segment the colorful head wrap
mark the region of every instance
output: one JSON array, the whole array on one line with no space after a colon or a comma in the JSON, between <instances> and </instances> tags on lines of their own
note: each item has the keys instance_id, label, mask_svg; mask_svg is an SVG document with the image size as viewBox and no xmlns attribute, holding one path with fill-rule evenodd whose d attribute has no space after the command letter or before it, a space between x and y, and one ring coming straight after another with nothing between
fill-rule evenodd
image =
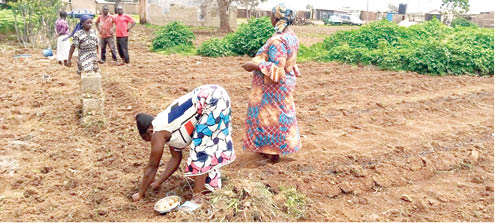
<instances>
[{"instance_id":1,"label":"colorful head wrap","mask_svg":"<svg viewBox=\"0 0 495 223\"><path fill-rule=\"evenodd\" d=\"M92 19L92 17L88 15L84 15L80 17L80 21L76 26L73 31L69 36L69 37L73 37L75 33L83 28L83 23L89 19Z\"/></svg>"},{"instance_id":2,"label":"colorful head wrap","mask_svg":"<svg viewBox=\"0 0 495 223\"><path fill-rule=\"evenodd\" d=\"M292 24L295 18L295 11L286 7L284 3L280 3L280 4L276 6L271 10L274 15L278 20L274 28L275 28L276 32L282 32L287 26Z\"/></svg>"}]
</instances>

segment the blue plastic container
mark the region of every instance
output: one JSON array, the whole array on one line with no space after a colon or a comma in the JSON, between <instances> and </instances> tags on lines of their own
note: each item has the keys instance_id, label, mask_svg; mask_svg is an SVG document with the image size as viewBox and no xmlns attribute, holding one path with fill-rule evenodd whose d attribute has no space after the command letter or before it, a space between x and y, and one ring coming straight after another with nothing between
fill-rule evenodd
<instances>
[{"instance_id":1,"label":"blue plastic container","mask_svg":"<svg viewBox=\"0 0 495 223\"><path fill-rule=\"evenodd\" d=\"M42 54L46 57L54 56L53 55L53 53L51 49L44 49L42 52Z\"/></svg>"}]
</instances>

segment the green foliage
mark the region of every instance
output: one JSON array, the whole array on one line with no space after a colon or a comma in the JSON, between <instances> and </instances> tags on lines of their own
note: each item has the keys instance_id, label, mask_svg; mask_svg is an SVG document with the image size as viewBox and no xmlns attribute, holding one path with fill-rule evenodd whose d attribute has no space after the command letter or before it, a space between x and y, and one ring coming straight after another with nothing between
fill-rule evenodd
<instances>
[{"instance_id":1,"label":"green foliage","mask_svg":"<svg viewBox=\"0 0 495 223\"><path fill-rule=\"evenodd\" d=\"M408 34L406 38L404 39L415 40L425 40L433 38L434 39L439 40L443 39L447 36L450 35L450 29L442 23L435 17L433 17L433 19L427 22L416 24L406 29L407 31L408 29Z\"/></svg>"},{"instance_id":2,"label":"green foliage","mask_svg":"<svg viewBox=\"0 0 495 223\"><path fill-rule=\"evenodd\" d=\"M292 187L282 187L282 186L279 188L281 192L285 197L285 207L287 208L287 212L291 215L297 219L304 217L306 206L306 198L304 194L302 194Z\"/></svg>"},{"instance_id":3,"label":"green foliage","mask_svg":"<svg viewBox=\"0 0 495 223\"><path fill-rule=\"evenodd\" d=\"M242 24L229 40L228 42L232 45L232 51L239 55L245 55L254 56L257 52L269 38L273 35L274 31L273 27L269 18L263 17L259 18L250 19L247 24Z\"/></svg>"},{"instance_id":4,"label":"green foliage","mask_svg":"<svg viewBox=\"0 0 495 223\"><path fill-rule=\"evenodd\" d=\"M231 44L229 44L227 40L225 40L229 38L220 39L216 38L212 38L212 39L206 41L202 43L198 49L198 54L202 56L213 57L222 57L234 55L231 49Z\"/></svg>"},{"instance_id":5,"label":"green foliage","mask_svg":"<svg viewBox=\"0 0 495 223\"><path fill-rule=\"evenodd\" d=\"M14 25L19 42L23 44L26 47L51 47L55 45L55 23L58 17L62 4L60 0L18 0L14 2L8 2L14 15Z\"/></svg>"},{"instance_id":6,"label":"green foliage","mask_svg":"<svg viewBox=\"0 0 495 223\"><path fill-rule=\"evenodd\" d=\"M440 74L458 74L493 75L493 69L494 41L493 30L474 27L460 27L453 29L444 25L437 20L427 22L415 25L408 28L399 27L387 21L381 21L367 25L358 30L340 31L324 40L323 47L326 52L312 50L302 47L300 52L303 57L307 57L308 52L318 54L310 58L322 61L338 61L351 64L376 65L383 69L415 71L419 73Z\"/></svg>"},{"instance_id":7,"label":"green foliage","mask_svg":"<svg viewBox=\"0 0 495 223\"><path fill-rule=\"evenodd\" d=\"M195 37L192 31L190 31L188 27L179 22L173 22L163 27L155 33L155 37L152 42L152 49L156 51L165 50L173 47L182 46L191 46L193 45L192 41L196 38Z\"/></svg>"},{"instance_id":8,"label":"green foliage","mask_svg":"<svg viewBox=\"0 0 495 223\"><path fill-rule=\"evenodd\" d=\"M303 62L308 61L317 60L323 56L327 55L327 54L322 42L311 45L310 47L303 46L305 45L300 45L298 53L297 61L299 62Z\"/></svg>"},{"instance_id":9,"label":"green foliage","mask_svg":"<svg viewBox=\"0 0 495 223\"><path fill-rule=\"evenodd\" d=\"M327 50L340 45L347 43L350 47L354 48L363 47L371 49L374 49L378 47L378 42L385 41L392 45L397 45L400 39L407 35L407 29L403 27L399 27L397 24L390 22L386 20L382 20L377 22L366 25L357 30L344 31L340 31L335 34L324 40L324 46Z\"/></svg>"},{"instance_id":10,"label":"green foliage","mask_svg":"<svg viewBox=\"0 0 495 223\"><path fill-rule=\"evenodd\" d=\"M477 27L477 25L468 20L464 18L460 17L461 18L456 18L452 20L451 25L451 26L455 28L460 26L469 27Z\"/></svg>"},{"instance_id":11,"label":"green foliage","mask_svg":"<svg viewBox=\"0 0 495 223\"><path fill-rule=\"evenodd\" d=\"M14 20L14 16L11 10L0 10L0 33L8 33L15 32L15 28L14 25L15 21Z\"/></svg>"},{"instance_id":12,"label":"green foliage","mask_svg":"<svg viewBox=\"0 0 495 223\"><path fill-rule=\"evenodd\" d=\"M266 16L261 18L254 18L249 20L247 24L243 24L238 28L236 32L228 34L222 39L213 38L201 44L198 50L199 55L211 57L218 57L234 55L245 55L254 56L263 45L273 34L274 30L270 20Z\"/></svg>"},{"instance_id":13,"label":"green foliage","mask_svg":"<svg viewBox=\"0 0 495 223\"><path fill-rule=\"evenodd\" d=\"M452 13L457 15L467 13L465 12L469 11L470 6L469 4L469 0L442 0L442 4L441 6L442 10L448 12L448 13Z\"/></svg>"}]
</instances>

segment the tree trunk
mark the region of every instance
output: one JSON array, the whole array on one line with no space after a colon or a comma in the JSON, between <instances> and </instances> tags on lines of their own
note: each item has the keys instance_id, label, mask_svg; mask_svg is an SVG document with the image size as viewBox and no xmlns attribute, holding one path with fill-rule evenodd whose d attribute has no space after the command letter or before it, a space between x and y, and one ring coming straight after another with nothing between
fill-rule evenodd
<instances>
[{"instance_id":1,"label":"tree trunk","mask_svg":"<svg viewBox=\"0 0 495 223\"><path fill-rule=\"evenodd\" d=\"M220 19L220 27L219 31L223 33L227 33L232 31L230 27L230 17L229 12L228 12L231 1L232 0L217 0L218 7Z\"/></svg>"},{"instance_id":2,"label":"tree trunk","mask_svg":"<svg viewBox=\"0 0 495 223\"><path fill-rule=\"evenodd\" d=\"M139 3L139 12L140 20L140 24L146 24L146 0L140 0Z\"/></svg>"}]
</instances>

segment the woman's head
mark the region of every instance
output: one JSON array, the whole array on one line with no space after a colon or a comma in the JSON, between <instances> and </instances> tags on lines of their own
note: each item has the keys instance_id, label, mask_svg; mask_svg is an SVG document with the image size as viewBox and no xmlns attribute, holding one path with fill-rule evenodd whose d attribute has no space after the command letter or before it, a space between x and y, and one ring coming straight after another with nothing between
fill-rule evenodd
<instances>
[{"instance_id":1,"label":"woman's head","mask_svg":"<svg viewBox=\"0 0 495 223\"><path fill-rule=\"evenodd\" d=\"M272 24L277 32L283 32L283 31L287 26L292 24L295 18L295 11L286 7L284 3L280 3L273 8L271 18Z\"/></svg>"},{"instance_id":2,"label":"woman's head","mask_svg":"<svg viewBox=\"0 0 495 223\"><path fill-rule=\"evenodd\" d=\"M92 25L92 19L91 17L87 15L83 15L80 19L80 24L82 25L83 29L87 31L91 29Z\"/></svg>"},{"instance_id":3,"label":"woman's head","mask_svg":"<svg viewBox=\"0 0 495 223\"><path fill-rule=\"evenodd\" d=\"M59 14L60 18L64 18L64 20L67 16L67 13L64 11L60 11Z\"/></svg>"},{"instance_id":4,"label":"woman's head","mask_svg":"<svg viewBox=\"0 0 495 223\"><path fill-rule=\"evenodd\" d=\"M153 132L152 122L154 119L154 117L148 114L142 113L138 113L135 118L138 130L140 135L143 140L147 141L151 141L151 137Z\"/></svg>"}]
</instances>

